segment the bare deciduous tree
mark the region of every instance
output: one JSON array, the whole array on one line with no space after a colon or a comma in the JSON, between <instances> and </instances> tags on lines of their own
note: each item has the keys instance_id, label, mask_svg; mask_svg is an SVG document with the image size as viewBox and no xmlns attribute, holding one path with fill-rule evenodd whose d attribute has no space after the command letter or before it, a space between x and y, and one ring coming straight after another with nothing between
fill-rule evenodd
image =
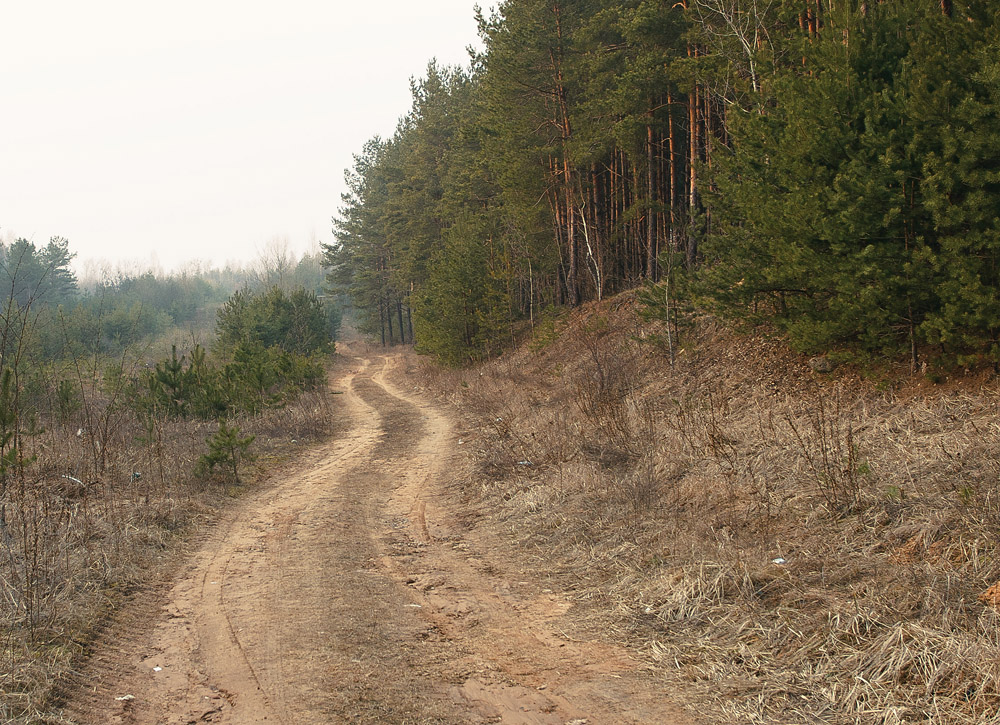
<instances>
[{"instance_id":1,"label":"bare deciduous tree","mask_svg":"<svg viewBox=\"0 0 1000 725\"><path fill-rule=\"evenodd\" d=\"M743 66L746 77L755 93L760 92L760 65L763 52L773 52L768 30L768 18L774 6L774 0L692 0L691 7L697 14L700 25L710 40L717 46L716 50ZM740 60L733 57L734 43L741 56Z\"/></svg>"},{"instance_id":2,"label":"bare deciduous tree","mask_svg":"<svg viewBox=\"0 0 1000 725\"><path fill-rule=\"evenodd\" d=\"M296 261L292 252L290 241L287 236L276 236L267 241L258 251L257 259L248 268L248 279L252 287L281 287L294 267Z\"/></svg>"}]
</instances>

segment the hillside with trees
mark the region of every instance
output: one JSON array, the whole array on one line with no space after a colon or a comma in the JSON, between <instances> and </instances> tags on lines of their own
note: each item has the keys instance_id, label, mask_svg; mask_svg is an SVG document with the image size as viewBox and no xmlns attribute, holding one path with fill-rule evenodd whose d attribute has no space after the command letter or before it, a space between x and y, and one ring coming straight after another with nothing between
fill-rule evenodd
<instances>
[{"instance_id":1,"label":"hillside with trees","mask_svg":"<svg viewBox=\"0 0 1000 725\"><path fill-rule=\"evenodd\" d=\"M485 527L527 560L611 640L628 642L667 692L693 691L706 722L995 723L1000 695L996 369L1000 366L1000 72L997 60L1000 5L982 0L624 0L508 0L478 19L482 46L467 69L431 65L412 85L412 105L390 138L374 138L357 154L325 257L332 284L351 298L360 327L384 344L407 343L456 369L414 366L414 378L455 406L475 473L461 490Z\"/></svg>"},{"instance_id":2,"label":"hillside with trees","mask_svg":"<svg viewBox=\"0 0 1000 725\"><path fill-rule=\"evenodd\" d=\"M996 166L998 123L997 6L983 0L836 0L685 0L680 3L510 0L479 20L482 48L466 70L429 64L425 77L413 81L413 102L391 138L372 138L348 173L349 191L335 220L336 242L324 251L334 284L350 295L363 327L387 343L406 341L453 364L484 358L505 347L550 311L646 284L654 312L678 325L692 302L736 320L773 325L802 352L833 352L852 358L881 354L906 357L914 369L1000 361L997 255L998 181Z\"/></svg>"}]
</instances>

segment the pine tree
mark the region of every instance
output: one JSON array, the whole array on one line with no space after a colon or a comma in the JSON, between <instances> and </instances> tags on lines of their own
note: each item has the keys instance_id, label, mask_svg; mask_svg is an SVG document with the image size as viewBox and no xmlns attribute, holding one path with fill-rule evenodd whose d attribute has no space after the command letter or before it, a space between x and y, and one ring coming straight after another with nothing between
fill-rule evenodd
<instances>
[{"instance_id":1,"label":"pine tree","mask_svg":"<svg viewBox=\"0 0 1000 725\"><path fill-rule=\"evenodd\" d=\"M921 329L925 336L960 364L985 359L1000 363L1000 137L1000 64L996 59L1000 46L994 39L997 26L997 9L987 3L977 2L960 5L950 16L931 12L919 28L910 115L921 131L917 134L923 153L924 205L931 220L937 244L936 254L924 260L935 270L938 305L926 317Z\"/></svg>"},{"instance_id":2,"label":"pine tree","mask_svg":"<svg viewBox=\"0 0 1000 725\"><path fill-rule=\"evenodd\" d=\"M778 71L768 88L773 97L763 113L753 107L731 116L732 152L721 158L715 181L719 191L710 198L716 223L706 249L712 265L700 275L699 287L717 306L732 313L748 307L786 330L795 346L808 351L848 345L871 351L907 349L914 358L924 318L935 305L935 284L927 261L934 256L933 229L923 204L920 180L925 153L911 111L914 30L921 16L915 1L879 5L868 10L844 8L827 16L824 35L810 35L801 48L806 66Z\"/></svg>"},{"instance_id":3,"label":"pine tree","mask_svg":"<svg viewBox=\"0 0 1000 725\"><path fill-rule=\"evenodd\" d=\"M254 435L243 436L237 425L231 426L222 420L216 433L206 439L209 450L199 458L196 468L197 475L202 476L211 475L218 466L232 474L232 479L236 484L240 483L239 472L243 465L253 460L254 456L248 451L255 439Z\"/></svg>"}]
</instances>

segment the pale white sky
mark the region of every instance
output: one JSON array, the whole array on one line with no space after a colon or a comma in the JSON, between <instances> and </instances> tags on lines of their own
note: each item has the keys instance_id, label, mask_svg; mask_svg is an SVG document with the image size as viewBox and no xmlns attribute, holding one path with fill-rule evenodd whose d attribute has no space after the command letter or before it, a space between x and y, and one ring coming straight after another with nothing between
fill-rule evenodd
<instances>
[{"instance_id":1,"label":"pale white sky","mask_svg":"<svg viewBox=\"0 0 1000 725\"><path fill-rule=\"evenodd\" d=\"M390 135L410 104L409 78L422 75L432 56L444 64L467 65L466 47L477 42L472 0L378 0L366 3L335 0L173 0L167 4L127 0L0 0L0 239L16 234L43 245L53 235L66 237L79 257L155 261L169 269L194 258L219 264L231 259L250 260L272 240L285 238L295 252L332 239L330 219L340 206L344 171L369 137Z\"/></svg>"}]
</instances>

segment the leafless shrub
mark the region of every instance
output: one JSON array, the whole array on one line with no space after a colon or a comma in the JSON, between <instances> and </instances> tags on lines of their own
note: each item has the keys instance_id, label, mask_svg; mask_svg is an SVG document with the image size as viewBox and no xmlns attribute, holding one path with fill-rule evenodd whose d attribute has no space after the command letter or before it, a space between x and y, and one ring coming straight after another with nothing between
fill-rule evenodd
<instances>
[{"instance_id":1,"label":"leafless shrub","mask_svg":"<svg viewBox=\"0 0 1000 725\"><path fill-rule=\"evenodd\" d=\"M592 446L598 455L619 455L626 459L635 458L652 440L653 412L647 404L636 397L636 384L639 379L639 353L635 345L611 333L605 318L597 317L582 329L580 336L581 343L587 352L588 365L578 373L574 382L575 404L594 432L595 441Z\"/></svg>"},{"instance_id":2,"label":"leafless shrub","mask_svg":"<svg viewBox=\"0 0 1000 725\"><path fill-rule=\"evenodd\" d=\"M859 443L856 429L852 422L849 411L843 406L839 392L830 403L824 396L817 396L812 407L806 411L805 424L797 423L789 413L783 418L792 432L800 454L805 461L817 488L830 511L835 515L841 515L855 511L860 506L863 479L868 470L868 464L859 460Z\"/></svg>"}]
</instances>

